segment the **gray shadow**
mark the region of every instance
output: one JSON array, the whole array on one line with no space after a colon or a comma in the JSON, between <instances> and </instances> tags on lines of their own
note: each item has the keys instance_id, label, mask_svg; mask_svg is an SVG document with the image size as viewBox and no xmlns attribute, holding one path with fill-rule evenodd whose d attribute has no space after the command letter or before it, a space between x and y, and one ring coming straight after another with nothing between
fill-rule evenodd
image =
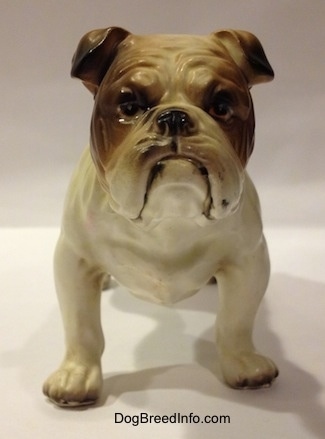
<instances>
[{"instance_id":1,"label":"gray shadow","mask_svg":"<svg viewBox=\"0 0 325 439\"><path fill-rule=\"evenodd\" d=\"M310 374L286 357L277 334L271 330L269 323L269 313L266 299L262 303L255 323L255 343L258 350L275 360L280 370L280 375L270 390L240 391L231 389L218 380L218 361L214 340L214 327L199 335L194 345L194 363L177 364L177 351L180 347L174 342L182 333L184 326L182 320L177 318L177 309L183 309L203 311L211 315L217 307L217 300L214 286L208 286L195 296L182 302L173 308L175 313L169 321L158 321L155 329L137 344L134 361L139 368L136 372L116 374L105 377L103 394L99 405L112 405L116 399L148 389L190 389L209 396L243 405L243 408L249 406L262 410L278 413L292 413L300 419L301 427L318 438L323 438L325 429L324 412L320 399L323 384ZM313 291L324 292L325 288L322 284L279 274L272 277L267 296L272 295L272 291L281 291L284 295L298 290L310 295ZM123 311L143 314L146 307L139 302L135 309L122 294L113 294L110 305ZM160 351L162 344L167 349L175 349L175 364L145 368L141 368L149 355L164 363L164 353ZM143 400L128 398L128 404L143 408L146 404L144 391ZM197 432L192 428L186 433L186 438L197 438ZM158 414L165 414L163 406L149 409ZM205 369L203 381L202 372L198 367ZM187 412L185 406L182 412ZM288 308L287 313L293 312Z\"/></svg>"}]
</instances>

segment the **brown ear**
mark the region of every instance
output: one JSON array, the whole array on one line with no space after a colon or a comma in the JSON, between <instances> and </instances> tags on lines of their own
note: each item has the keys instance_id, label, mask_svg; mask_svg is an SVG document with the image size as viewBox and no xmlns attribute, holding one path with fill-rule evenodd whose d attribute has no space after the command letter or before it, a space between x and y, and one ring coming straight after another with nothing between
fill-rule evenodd
<instances>
[{"instance_id":1,"label":"brown ear","mask_svg":"<svg viewBox=\"0 0 325 439\"><path fill-rule=\"evenodd\" d=\"M121 28L115 27L110 28L94 30L84 35L80 41L72 60L71 76L81 79L86 87L94 94L95 94L105 74L116 54L118 45L129 35L129 32Z\"/></svg>"},{"instance_id":2,"label":"brown ear","mask_svg":"<svg viewBox=\"0 0 325 439\"><path fill-rule=\"evenodd\" d=\"M262 46L258 39L252 34L248 32L239 30L230 30L223 30L219 31L214 34L222 43L224 45L235 62L242 70L250 86L261 83L271 81L274 77L274 73L272 68L267 59Z\"/></svg>"}]
</instances>

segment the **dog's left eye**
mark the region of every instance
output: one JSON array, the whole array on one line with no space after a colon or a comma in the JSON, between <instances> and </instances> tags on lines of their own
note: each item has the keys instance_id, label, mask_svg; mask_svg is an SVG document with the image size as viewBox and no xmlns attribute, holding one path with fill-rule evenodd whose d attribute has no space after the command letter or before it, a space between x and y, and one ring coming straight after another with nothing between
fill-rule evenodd
<instances>
[{"instance_id":1,"label":"dog's left eye","mask_svg":"<svg viewBox=\"0 0 325 439\"><path fill-rule=\"evenodd\" d=\"M221 120L226 122L230 120L233 115L233 111L231 99L226 95L222 93L218 93L210 104L207 111L214 119Z\"/></svg>"}]
</instances>

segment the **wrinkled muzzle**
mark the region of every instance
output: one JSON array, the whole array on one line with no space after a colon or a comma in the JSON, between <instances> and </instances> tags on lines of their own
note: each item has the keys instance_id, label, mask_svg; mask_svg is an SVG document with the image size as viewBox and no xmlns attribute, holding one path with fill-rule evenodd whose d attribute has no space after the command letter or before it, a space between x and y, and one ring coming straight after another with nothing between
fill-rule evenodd
<instances>
[{"instance_id":1,"label":"wrinkled muzzle","mask_svg":"<svg viewBox=\"0 0 325 439\"><path fill-rule=\"evenodd\" d=\"M126 218L146 224L159 221L165 218L178 217L192 218L196 221L221 219L235 212L237 208L242 194L244 174L240 161L227 137L214 121L202 111L195 107L191 111L158 109L137 122L114 152L105 170L105 184L109 191L109 199L112 209Z\"/></svg>"}]
</instances>

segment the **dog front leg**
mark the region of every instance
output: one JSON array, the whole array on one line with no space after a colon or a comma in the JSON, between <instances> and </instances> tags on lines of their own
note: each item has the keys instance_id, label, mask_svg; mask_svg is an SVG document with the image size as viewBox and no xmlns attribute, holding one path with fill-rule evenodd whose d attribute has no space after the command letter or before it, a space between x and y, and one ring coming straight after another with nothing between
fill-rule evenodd
<instances>
[{"instance_id":1,"label":"dog front leg","mask_svg":"<svg viewBox=\"0 0 325 439\"><path fill-rule=\"evenodd\" d=\"M55 279L57 292L65 330L66 352L64 360L59 369L50 376L44 384L43 391L52 401L61 406L76 406L94 403L98 399L102 384L101 357L104 347L104 340L100 320L100 298L103 279L103 274L93 268L83 259L78 256L61 235L56 249L54 261Z\"/></svg>"},{"instance_id":2,"label":"dog front leg","mask_svg":"<svg viewBox=\"0 0 325 439\"><path fill-rule=\"evenodd\" d=\"M219 298L217 324L217 340L221 369L225 380L232 388L256 388L269 386L278 374L275 364L269 359L255 352L252 337L254 320L258 307L266 289L269 277L269 259L266 244L264 239L255 252L245 258L238 264L229 265L217 275L219 290Z\"/></svg>"}]
</instances>

